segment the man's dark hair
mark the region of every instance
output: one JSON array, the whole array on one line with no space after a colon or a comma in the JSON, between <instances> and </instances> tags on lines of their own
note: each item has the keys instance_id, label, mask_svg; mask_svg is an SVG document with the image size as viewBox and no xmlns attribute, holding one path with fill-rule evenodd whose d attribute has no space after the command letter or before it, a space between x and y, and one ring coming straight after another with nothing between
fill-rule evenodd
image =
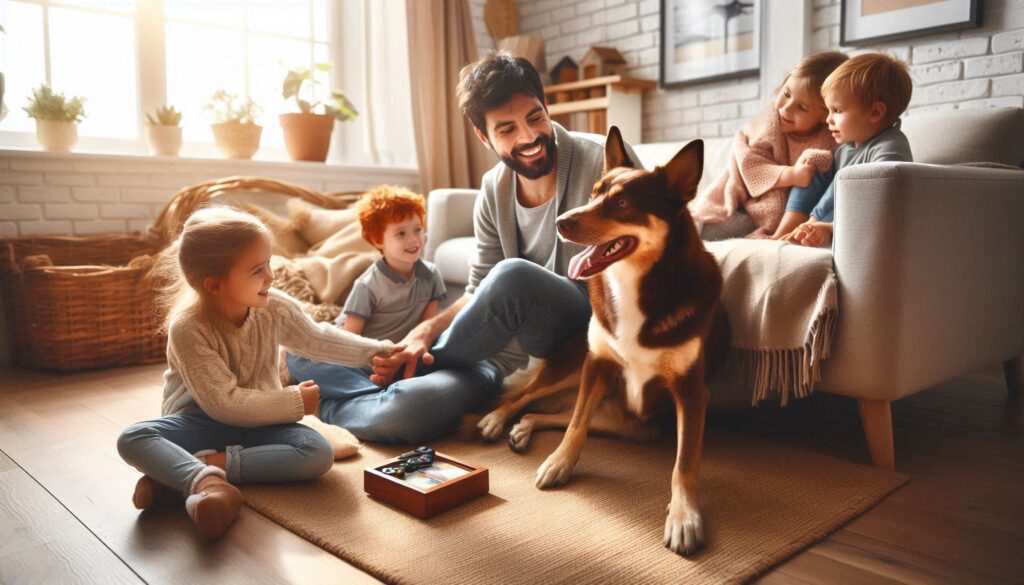
<instances>
[{"instance_id":1,"label":"man's dark hair","mask_svg":"<svg viewBox=\"0 0 1024 585\"><path fill-rule=\"evenodd\" d=\"M527 59L513 56L510 52L503 50L490 52L477 62L468 65L462 69L457 90L458 105L463 113L481 133L487 134L485 113L504 104L515 94L524 94L535 98L546 108L544 99L543 86L539 73Z\"/></svg>"}]
</instances>

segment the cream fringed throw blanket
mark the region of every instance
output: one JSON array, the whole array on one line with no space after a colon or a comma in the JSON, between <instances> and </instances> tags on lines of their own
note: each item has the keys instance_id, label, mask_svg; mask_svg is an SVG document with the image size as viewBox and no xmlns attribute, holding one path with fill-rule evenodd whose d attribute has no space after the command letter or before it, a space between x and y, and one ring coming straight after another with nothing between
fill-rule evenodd
<instances>
[{"instance_id":1,"label":"cream fringed throw blanket","mask_svg":"<svg viewBox=\"0 0 1024 585\"><path fill-rule=\"evenodd\" d=\"M766 399L771 391L779 391L781 404L786 404L790 395L800 398L809 394L820 377L820 362L828 357L838 310L837 280L833 271L831 250L768 240L732 239L704 244L718 261L724 276L723 301L729 314L732 330L731 364L738 364L741 370L739 378L750 385L753 391L752 404Z\"/></svg>"}]
</instances>

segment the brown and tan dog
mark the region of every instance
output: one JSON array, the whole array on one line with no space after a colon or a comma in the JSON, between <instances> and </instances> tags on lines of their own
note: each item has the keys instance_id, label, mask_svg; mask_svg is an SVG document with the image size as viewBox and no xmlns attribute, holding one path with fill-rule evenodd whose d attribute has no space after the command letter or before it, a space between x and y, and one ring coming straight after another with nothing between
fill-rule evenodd
<instances>
[{"instance_id":1,"label":"brown and tan dog","mask_svg":"<svg viewBox=\"0 0 1024 585\"><path fill-rule=\"evenodd\" d=\"M708 395L704 374L724 361L729 342L729 323L720 301L722 277L717 263L703 246L685 205L695 196L703 165L703 141L697 140L686 145L669 163L652 171L638 170L626 153L618 128L610 129L605 149L606 176L594 186L590 204L566 213L556 221L561 238L589 246L571 262L569 277L587 279L593 314L585 339L576 339L546 361L531 383L479 423L485 438L497 438L506 420L532 401L579 382L579 392L563 441L538 469L536 483L543 489L567 483L579 456L589 430L643 438L651 429L642 424L675 404L678 450L671 481L672 494L664 530L664 544L678 554L691 554L704 543L704 527L698 504L698 473ZM510 432L510 446L516 451L524 449L532 431L566 424L565 418L554 415L528 415ZM608 395L619 400L602 400Z\"/></svg>"}]
</instances>

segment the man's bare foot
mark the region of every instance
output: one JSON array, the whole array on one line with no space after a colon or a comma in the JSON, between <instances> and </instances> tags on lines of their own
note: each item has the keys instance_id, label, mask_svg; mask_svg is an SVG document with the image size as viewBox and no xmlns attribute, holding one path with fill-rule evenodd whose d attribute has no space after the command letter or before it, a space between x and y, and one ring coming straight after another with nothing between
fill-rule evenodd
<instances>
[{"instance_id":1,"label":"man's bare foot","mask_svg":"<svg viewBox=\"0 0 1024 585\"><path fill-rule=\"evenodd\" d=\"M218 475L208 475L200 480L195 493L186 499L186 510L202 536L207 539L215 539L223 535L238 516L240 511L242 500L241 494L238 489Z\"/></svg>"},{"instance_id":2,"label":"man's bare foot","mask_svg":"<svg viewBox=\"0 0 1024 585\"><path fill-rule=\"evenodd\" d=\"M183 495L178 491L163 485L149 477L144 475L138 481L135 487L132 499L134 505L137 509L142 510L148 509L172 501L181 501Z\"/></svg>"}]
</instances>

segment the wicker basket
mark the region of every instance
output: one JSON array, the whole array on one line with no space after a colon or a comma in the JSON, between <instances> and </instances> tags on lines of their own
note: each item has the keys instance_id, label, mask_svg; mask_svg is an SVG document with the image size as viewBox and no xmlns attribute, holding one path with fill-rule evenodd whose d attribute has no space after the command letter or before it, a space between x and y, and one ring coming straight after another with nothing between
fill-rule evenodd
<instances>
[{"instance_id":1,"label":"wicker basket","mask_svg":"<svg viewBox=\"0 0 1024 585\"><path fill-rule=\"evenodd\" d=\"M121 236L18 238L0 241L0 280L6 311L12 357L19 366L37 369L69 371L108 366L158 362L164 359L165 340L155 335L156 326L151 305L152 297L148 278L155 249L151 241L140 235Z\"/></svg>"},{"instance_id":2,"label":"wicker basket","mask_svg":"<svg viewBox=\"0 0 1024 585\"><path fill-rule=\"evenodd\" d=\"M17 238L0 240L0 284L6 310L11 352L15 363L22 367L65 372L102 367L159 362L165 359L166 338L157 334L160 318L154 313L151 277L152 256L167 246L178 234L185 220L199 207L222 195L242 193L270 193L299 198L328 209L342 209L351 204L363 192L345 191L323 194L293 184L260 177L230 177L197 184L181 190L164 208L147 235L117 235L86 237Z\"/></svg>"}]
</instances>

